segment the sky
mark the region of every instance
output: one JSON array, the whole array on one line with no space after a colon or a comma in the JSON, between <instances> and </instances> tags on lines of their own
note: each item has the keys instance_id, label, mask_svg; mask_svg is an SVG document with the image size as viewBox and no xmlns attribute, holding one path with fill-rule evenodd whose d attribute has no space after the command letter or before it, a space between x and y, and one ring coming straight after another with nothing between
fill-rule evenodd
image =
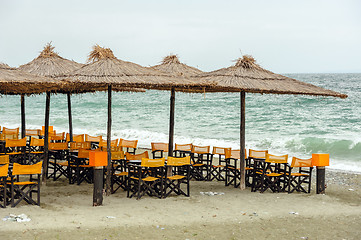
<instances>
[{"instance_id":1,"label":"sky","mask_svg":"<svg viewBox=\"0 0 361 240\"><path fill-rule=\"evenodd\" d=\"M253 1L231 0L91 0L84 1L72 0L50 1L46 0L0 0L0 61L15 67L29 62L38 56L45 45L51 41L60 56L79 62L85 63L94 43L112 49L117 58L137 63L144 66L158 65L164 57L170 54L177 54L182 62L205 71L210 71L233 65L235 60L245 54L252 55L261 66L276 73L336 73L361 72L361 1L355 0L305 0L301 1L289 0L257 0Z\"/></svg>"}]
</instances>

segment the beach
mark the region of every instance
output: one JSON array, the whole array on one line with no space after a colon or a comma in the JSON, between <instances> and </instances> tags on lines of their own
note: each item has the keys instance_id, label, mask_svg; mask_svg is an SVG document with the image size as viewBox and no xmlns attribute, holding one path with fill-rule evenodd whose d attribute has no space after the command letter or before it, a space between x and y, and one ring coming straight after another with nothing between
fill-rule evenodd
<instances>
[{"instance_id":1,"label":"beach","mask_svg":"<svg viewBox=\"0 0 361 240\"><path fill-rule=\"evenodd\" d=\"M119 191L109 196L104 196L103 206L93 207L92 202L93 184L69 185L64 178L57 181L48 180L47 184L41 188L41 207L21 204L15 208L8 207L0 210L1 219L11 214L25 214L32 220L28 222L19 222L1 221L1 239L8 239L187 239L359 239L361 219L361 174L326 170L326 194L316 194L314 178L312 184L311 194L297 193L273 193L269 191L263 193L251 192L250 187L243 191L232 187L225 187L223 182L211 181L213 182L191 181L191 197L186 197L173 195L165 199L158 199L146 196L138 200L134 198L128 199L125 191ZM219 195L208 194L210 191Z\"/></svg>"}]
</instances>

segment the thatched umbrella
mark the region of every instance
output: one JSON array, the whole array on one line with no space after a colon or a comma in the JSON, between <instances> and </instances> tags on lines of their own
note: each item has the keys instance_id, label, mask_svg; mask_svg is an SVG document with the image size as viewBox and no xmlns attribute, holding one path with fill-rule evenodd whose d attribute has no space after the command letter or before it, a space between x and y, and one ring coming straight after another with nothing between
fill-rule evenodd
<instances>
[{"instance_id":1,"label":"thatched umbrella","mask_svg":"<svg viewBox=\"0 0 361 240\"><path fill-rule=\"evenodd\" d=\"M111 140L111 91L113 86L137 88L156 89L172 89L173 87L184 88L188 88L192 85L201 85L183 78L172 76L152 69L146 68L134 63L120 60L115 57L112 51L108 48L103 48L98 45L95 45L92 52L89 55L90 64L86 65L79 69L72 72L72 73L63 75L62 78L67 78L69 83L74 85L73 91L82 91L101 86L108 86L108 115L107 138L108 163L107 170L107 194L110 194L111 160L110 144ZM101 204L100 200L97 204Z\"/></svg>"},{"instance_id":2,"label":"thatched umbrella","mask_svg":"<svg viewBox=\"0 0 361 240\"><path fill-rule=\"evenodd\" d=\"M324 96L330 96L342 98L346 98L348 96L331 90L324 89L311 84L302 82L291 78L280 75L264 69L258 65L253 57L246 54L243 58L238 59L235 65L225 68L195 76L195 78L201 81L213 81L217 83L215 87L208 91L223 92L240 92L241 108L240 133L241 171L241 181L240 188L245 189L245 168L244 164L245 136L245 92L267 94L290 94L301 95Z\"/></svg>"},{"instance_id":3,"label":"thatched umbrella","mask_svg":"<svg viewBox=\"0 0 361 240\"><path fill-rule=\"evenodd\" d=\"M171 55L164 57L161 64L153 66L152 68L177 77L188 77L196 75L203 73L202 71L196 68L192 67L180 62L177 56L172 54ZM170 102L170 112L169 135L169 142L168 146L169 146L168 153L171 157L173 152L174 130L174 125L175 103L175 90L179 90L172 87L171 91ZM190 92L193 89L189 89Z\"/></svg>"},{"instance_id":4,"label":"thatched umbrella","mask_svg":"<svg viewBox=\"0 0 361 240\"><path fill-rule=\"evenodd\" d=\"M24 71L40 76L52 77L53 78L60 75L73 71L79 68L84 65L61 57L54 50L55 47L52 46L50 41L44 48L37 58L34 59L30 62L19 67L20 70ZM44 166L45 166L43 178L43 182L45 182L47 177L48 145L48 131L49 119L50 97L50 93L47 92L46 101L45 131L45 144L44 148L45 152ZM69 128L70 138L72 141L72 126L71 103L70 94L68 91L67 96L68 106Z\"/></svg>"},{"instance_id":5,"label":"thatched umbrella","mask_svg":"<svg viewBox=\"0 0 361 240\"><path fill-rule=\"evenodd\" d=\"M21 136L25 138L25 106L24 95L39 94L45 92L49 92L54 91L64 85L63 83L50 78L38 76L10 67L6 64L0 63L0 94L17 95L21 95Z\"/></svg>"}]
</instances>

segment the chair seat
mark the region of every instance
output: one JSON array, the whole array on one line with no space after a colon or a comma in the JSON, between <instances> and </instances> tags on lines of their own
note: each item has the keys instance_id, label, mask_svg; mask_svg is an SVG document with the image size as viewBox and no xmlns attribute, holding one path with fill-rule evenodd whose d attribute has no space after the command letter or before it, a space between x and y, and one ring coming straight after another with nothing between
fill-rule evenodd
<instances>
[{"instance_id":1,"label":"chair seat","mask_svg":"<svg viewBox=\"0 0 361 240\"><path fill-rule=\"evenodd\" d=\"M179 180L187 177L185 176L179 175L176 175L168 177L168 179L173 180Z\"/></svg>"},{"instance_id":2,"label":"chair seat","mask_svg":"<svg viewBox=\"0 0 361 240\"><path fill-rule=\"evenodd\" d=\"M253 168L251 167L245 167L246 172L248 170L253 170Z\"/></svg>"},{"instance_id":3,"label":"chair seat","mask_svg":"<svg viewBox=\"0 0 361 240\"><path fill-rule=\"evenodd\" d=\"M44 152L42 151L37 151L33 152L28 152L31 154L44 154Z\"/></svg>"},{"instance_id":4,"label":"chair seat","mask_svg":"<svg viewBox=\"0 0 361 240\"><path fill-rule=\"evenodd\" d=\"M79 167L88 168L92 168L94 166L86 165L79 165Z\"/></svg>"},{"instance_id":5,"label":"chair seat","mask_svg":"<svg viewBox=\"0 0 361 240\"><path fill-rule=\"evenodd\" d=\"M220 168L225 167L225 165L211 165L215 168Z\"/></svg>"},{"instance_id":6,"label":"chair seat","mask_svg":"<svg viewBox=\"0 0 361 240\"><path fill-rule=\"evenodd\" d=\"M267 173L266 175L270 177L275 177L283 175L284 174L276 173Z\"/></svg>"},{"instance_id":7,"label":"chair seat","mask_svg":"<svg viewBox=\"0 0 361 240\"><path fill-rule=\"evenodd\" d=\"M22 182L15 182L12 184L17 185L25 185L38 184L36 182L26 181ZM8 183L9 185L12 183Z\"/></svg>"},{"instance_id":8,"label":"chair seat","mask_svg":"<svg viewBox=\"0 0 361 240\"><path fill-rule=\"evenodd\" d=\"M149 176L140 180L147 181L155 181L159 179L160 178L152 177ZM131 177L132 179L139 180L139 178L133 177Z\"/></svg>"},{"instance_id":9,"label":"chair seat","mask_svg":"<svg viewBox=\"0 0 361 240\"><path fill-rule=\"evenodd\" d=\"M7 153L7 155L15 155L24 154L21 152L9 152L11 153Z\"/></svg>"},{"instance_id":10,"label":"chair seat","mask_svg":"<svg viewBox=\"0 0 361 240\"><path fill-rule=\"evenodd\" d=\"M291 173L291 176L309 176L309 174L299 173Z\"/></svg>"},{"instance_id":11,"label":"chair seat","mask_svg":"<svg viewBox=\"0 0 361 240\"><path fill-rule=\"evenodd\" d=\"M119 176L127 176L128 174L128 172L122 172L118 173L114 174L114 175Z\"/></svg>"}]
</instances>

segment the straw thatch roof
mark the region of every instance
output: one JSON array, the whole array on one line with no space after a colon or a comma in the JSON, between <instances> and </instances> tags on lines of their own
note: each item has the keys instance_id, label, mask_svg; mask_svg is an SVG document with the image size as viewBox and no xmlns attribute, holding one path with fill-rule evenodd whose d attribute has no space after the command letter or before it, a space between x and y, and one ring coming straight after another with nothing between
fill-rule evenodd
<instances>
[{"instance_id":1,"label":"straw thatch roof","mask_svg":"<svg viewBox=\"0 0 361 240\"><path fill-rule=\"evenodd\" d=\"M29 95L42 93L48 91L55 91L57 88L62 86L62 83L51 78L44 77L38 76L19 70L15 68L12 68L5 64L0 63L0 94L16 95L19 94Z\"/></svg>"},{"instance_id":2,"label":"straw thatch roof","mask_svg":"<svg viewBox=\"0 0 361 240\"><path fill-rule=\"evenodd\" d=\"M252 56L246 55L237 60L236 64L227 68L223 68L218 70L194 76L197 80L213 81L218 84L210 91L229 92L246 91L244 92L259 93L286 94L316 95L317 96L331 96L343 98L347 98L347 95L330 90L325 89L317 86L280 75L264 69L256 63L255 59Z\"/></svg>"},{"instance_id":3,"label":"straw thatch roof","mask_svg":"<svg viewBox=\"0 0 361 240\"><path fill-rule=\"evenodd\" d=\"M58 53L54 52L54 47L49 43L48 43L38 57L26 64L20 66L19 69L36 75L50 77L54 77L66 74L79 68L84 65L76 62L66 59L59 56Z\"/></svg>"},{"instance_id":4,"label":"straw thatch roof","mask_svg":"<svg viewBox=\"0 0 361 240\"><path fill-rule=\"evenodd\" d=\"M177 55L171 55L167 56L163 59L161 64L153 66L150 68L154 69L170 74L177 76L188 76L186 77L192 76L203 73L202 71L196 68L192 67L180 62Z\"/></svg>"},{"instance_id":5,"label":"straw thatch roof","mask_svg":"<svg viewBox=\"0 0 361 240\"><path fill-rule=\"evenodd\" d=\"M178 77L152 69L143 67L137 64L117 59L109 48L103 48L98 45L95 45L92 52L89 55L89 61L90 63L68 74L64 74L59 78L67 78L69 82L73 84L73 88L72 91L81 91L85 89L90 89L97 85L106 86L110 84L114 86L123 87L139 88L158 89L169 89L173 87L186 88L192 85L196 86L201 84L187 79L183 77Z\"/></svg>"}]
</instances>

